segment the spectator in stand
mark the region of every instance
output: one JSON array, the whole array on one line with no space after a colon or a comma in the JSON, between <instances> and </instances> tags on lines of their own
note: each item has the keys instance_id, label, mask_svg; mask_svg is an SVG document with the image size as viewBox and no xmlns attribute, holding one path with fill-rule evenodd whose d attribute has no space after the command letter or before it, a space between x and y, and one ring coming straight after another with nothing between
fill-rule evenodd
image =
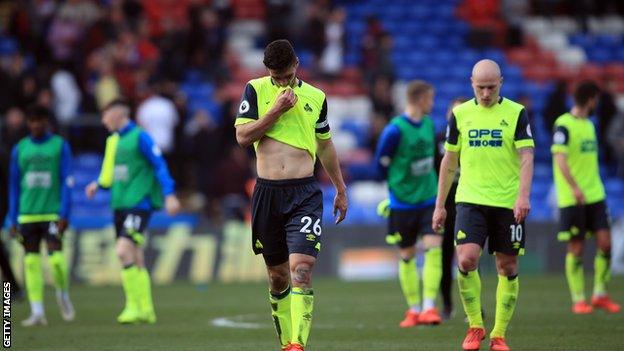
<instances>
[{"instance_id":1,"label":"spectator in stand","mask_svg":"<svg viewBox=\"0 0 624 351\"><path fill-rule=\"evenodd\" d=\"M599 134L598 139L601 150L604 154L606 160L608 164L614 164L616 160L615 155L611 152L612 150L609 146L607 135L609 134L608 128L611 124L618 112L614 97L615 87L616 81L607 76L602 79L605 82L604 87L601 91L595 113L598 120L598 130Z\"/></svg>"},{"instance_id":2,"label":"spectator in stand","mask_svg":"<svg viewBox=\"0 0 624 351\"><path fill-rule=\"evenodd\" d=\"M0 135L0 144L6 150L12 150L13 146L28 134L28 128L27 130L24 111L20 107L14 106L9 108L4 117L4 121L0 124L2 127Z\"/></svg>"},{"instance_id":3,"label":"spectator in stand","mask_svg":"<svg viewBox=\"0 0 624 351\"><path fill-rule=\"evenodd\" d=\"M222 153L225 154L229 153L223 146L221 138L219 134L218 126L210 112L203 109L199 109L195 113L184 129L185 140L190 140L189 146L190 156L195 169L197 188L205 196L209 203L214 199L216 190L214 186L216 174L214 167L217 163Z\"/></svg>"},{"instance_id":4,"label":"spectator in stand","mask_svg":"<svg viewBox=\"0 0 624 351\"><path fill-rule=\"evenodd\" d=\"M389 78L383 75L380 75L375 79L371 90L369 94L373 107L374 113L384 116L386 122L395 115L395 109L392 92L392 83Z\"/></svg>"},{"instance_id":5,"label":"spectator in stand","mask_svg":"<svg viewBox=\"0 0 624 351\"><path fill-rule=\"evenodd\" d=\"M221 68L220 65L223 56L225 45L225 29L220 22L216 12L212 9L208 7L203 7L197 14L193 13L189 13L191 20L191 29L189 35L189 41L188 54L193 60L195 66L200 67L204 70L208 77L212 78L219 77Z\"/></svg>"},{"instance_id":6,"label":"spectator in stand","mask_svg":"<svg viewBox=\"0 0 624 351\"><path fill-rule=\"evenodd\" d=\"M611 147L612 153L615 157L617 162L617 173L618 177L624 179L624 114L618 113L609 126L607 138L609 143Z\"/></svg>"},{"instance_id":7,"label":"spectator in stand","mask_svg":"<svg viewBox=\"0 0 624 351\"><path fill-rule=\"evenodd\" d=\"M99 63L98 77L95 83L94 94L96 100L98 111L106 106L114 100L121 97L120 87L114 75L112 64L109 60L101 60Z\"/></svg>"},{"instance_id":8,"label":"spectator in stand","mask_svg":"<svg viewBox=\"0 0 624 351\"><path fill-rule=\"evenodd\" d=\"M267 41L270 42L280 39L284 39L291 40L290 22L292 14L293 5L291 0L266 0L266 8L267 8L265 25L267 34Z\"/></svg>"},{"instance_id":9,"label":"spectator in stand","mask_svg":"<svg viewBox=\"0 0 624 351\"><path fill-rule=\"evenodd\" d=\"M552 132L555 120L560 116L568 111L567 104L567 83L563 80L561 80L556 83L555 89L551 93L548 98L546 104L542 113L547 131Z\"/></svg>"},{"instance_id":10,"label":"spectator in stand","mask_svg":"<svg viewBox=\"0 0 624 351\"><path fill-rule=\"evenodd\" d=\"M60 68L55 71L51 78L51 87L53 98L54 114L59 122L64 125L69 124L77 115L81 100L82 94L74 76L70 71L63 68Z\"/></svg>"},{"instance_id":11,"label":"spectator in stand","mask_svg":"<svg viewBox=\"0 0 624 351\"><path fill-rule=\"evenodd\" d=\"M154 80L150 84L149 97L138 106L137 113L137 122L153 139L155 143L161 150L168 164L171 164L170 159L173 152L175 143L174 136L174 130L180 119L177 112L176 107L172 100L162 95L163 80Z\"/></svg>"},{"instance_id":12,"label":"spectator in stand","mask_svg":"<svg viewBox=\"0 0 624 351\"><path fill-rule=\"evenodd\" d=\"M325 26L325 31L326 45L321 56L319 65L321 73L325 76L332 79L337 77L343 68L345 40L345 31L344 26L346 18L346 13L344 8L339 7L332 10Z\"/></svg>"},{"instance_id":13,"label":"spectator in stand","mask_svg":"<svg viewBox=\"0 0 624 351\"><path fill-rule=\"evenodd\" d=\"M373 71L374 73L379 65L378 58L379 60L378 49L381 45L382 40L387 34L381 22L375 16L371 16L366 19L366 29L361 39L362 57L362 71L364 72L365 78L369 86L371 85L374 78Z\"/></svg>"},{"instance_id":14,"label":"spectator in stand","mask_svg":"<svg viewBox=\"0 0 624 351\"><path fill-rule=\"evenodd\" d=\"M312 65L312 69L315 74L318 69L320 59L326 46L326 34L325 27L327 16L327 10L322 2L318 1L312 1L307 8L307 16L304 34L305 47L312 53L313 60ZM306 35L306 33L314 33L314 35Z\"/></svg>"}]
</instances>

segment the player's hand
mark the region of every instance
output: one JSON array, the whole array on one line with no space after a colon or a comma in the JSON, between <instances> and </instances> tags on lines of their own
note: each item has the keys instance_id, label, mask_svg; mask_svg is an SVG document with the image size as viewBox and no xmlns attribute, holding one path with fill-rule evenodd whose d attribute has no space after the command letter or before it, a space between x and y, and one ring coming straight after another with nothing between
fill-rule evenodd
<instances>
[{"instance_id":1,"label":"player's hand","mask_svg":"<svg viewBox=\"0 0 624 351\"><path fill-rule=\"evenodd\" d=\"M525 220L529 213L530 209L530 202L528 197L518 197L513 209L514 215L516 222L517 223L521 223Z\"/></svg>"},{"instance_id":2,"label":"player's hand","mask_svg":"<svg viewBox=\"0 0 624 351\"><path fill-rule=\"evenodd\" d=\"M165 198L165 208L167 213L172 216L178 214L180 211L181 206L179 201L176 195L173 194L169 195Z\"/></svg>"},{"instance_id":3,"label":"player's hand","mask_svg":"<svg viewBox=\"0 0 624 351\"><path fill-rule=\"evenodd\" d=\"M435 234L436 233L441 233L444 231L444 227L447 215L447 210L443 207L439 207L441 208L436 207L433 214L432 223L432 228Z\"/></svg>"},{"instance_id":4,"label":"player's hand","mask_svg":"<svg viewBox=\"0 0 624 351\"><path fill-rule=\"evenodd\" d=\"M60 219L57 223L57 227L59 235L62 235L67 228L68 226L68 221L65 219Z\"/></svg>"},{"instance_id":5,"label":"player's hand","mask_svg":"<svg viewBox=\"0 0 624 351\"><path fill-rule=\"evenodd\" d=\"M86 186L85 191L87 198L92 199L95 195L99 187L96 181L93 181Z\"/></svg>"},{"instance_id":6,"label":"player's hand","mask_svg":"<svg viewBox=\"0 0 624 351\"><path fill-rule=\"evenodd\" d=\"M12 225L9 229L9 237L13 239L17 238L19 236L18 229L16 225Z\"/></svg>"},{"instance_id":7,"label":"player's hand","mask_svg":"<svg viewBox=\"0 0 624 351\"><path fill-rule=\"evenodd\" d=\"M387 218L390 216L390 200L388 199L383 199L377 206L377 213L380 217Z\"/></svg>"},{"instance_id":8,"label":"player's hand","mask_svg":"<svg viewBox=\"0 0 624 351\"><path fill-rule=\"evenodd\" d=\"M346 191L341 192L337 192L336 197L335 195L334 201L333 214L335 218L335 224L339 224L346 216L348 204L348 200L347 198ZM339 215L337 218L337 213Z\"/></svg>"},{"instance_id":9,"label":"player's hand","mask_svg":"<svg viewBox=\"0 0 624 351\"><path fill-rule=\"evenodd\" d=\"M586 200L584 195L580 188L577 186L572 189L573 190L573 194L575 198L578 205L582 205L585 204Z\"/></svg>"},{"instance_id":10,"label":"player's hand","mask_svg":"<svg viewBox=\"0 0 624 351\"><path fill-rule=\"evenodd\" d=\"M296 104L298 100L297 96L292 89L286 89L279 95L275 103L274 107L282 114L286 112L292 108Z\"/></svg>"}]
</instances>

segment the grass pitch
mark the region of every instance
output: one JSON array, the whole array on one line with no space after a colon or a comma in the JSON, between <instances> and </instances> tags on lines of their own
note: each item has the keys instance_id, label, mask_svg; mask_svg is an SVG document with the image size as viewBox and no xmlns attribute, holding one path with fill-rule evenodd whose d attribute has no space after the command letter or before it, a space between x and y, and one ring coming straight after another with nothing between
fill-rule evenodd
<instances>
[{"instance_id":1,"label":"grass pitch","mask_svg":"<svg viewBox=\"0 0 624 351\"><path fill-rule=\"evenodd\" d=\"M77 312L77 319L72 323L64 323L61 319L50 286L46 291L46 310L49 326L23 329L18 323L29 313L27 302L14 303L12 307L12 350L86 350L90 351L109 350L153 351L158 350L250 350L259 351L279 349L270 319L266 284L215 284L205 288L181 283L176 285L153 288L159 321L154 325L119 325L114 321L122 306L123 299L120 287L96 287L76 286L72 287L72 296ZM315 281L315 303L313 329L307 351L355 350L405 351L422 350L461 350L461 342L467 327L459 300L456 298L456 313L453 319L437 327L421 327L402 329L397 327L405 308L398 282L380 282L352 283L320 279ZM587 316L577 316L570 313L569 295L563 275L553 276L521 276L519 301L507 335L508 341L514 351L525 350L574 351L624 350L624 313L609 315L599 311ZM493 324L496 277L488 276L483 279L483 299L486 316L486 326L489 331ZM615 276L610 288L612 297L624 303L624 279ZM482 350L488 350L488 338L482 343Z\"/></svg>"}]
</instances>

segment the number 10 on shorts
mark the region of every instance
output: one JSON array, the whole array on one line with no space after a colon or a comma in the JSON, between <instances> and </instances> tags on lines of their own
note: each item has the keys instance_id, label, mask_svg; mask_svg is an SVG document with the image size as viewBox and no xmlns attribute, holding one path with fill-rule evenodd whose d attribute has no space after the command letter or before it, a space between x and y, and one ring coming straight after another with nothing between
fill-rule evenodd
<instances>
[{"instance_id":1,"label":"number 10 on shorts","mask_svg":"<svg viewBox=\"0 0 624 351\"><path fill-rule=\"evenodd\" d=\"M510 225L511 238L511 242L521 242L523 234L523 229L521 225L519 224L515 224L517 225Z\"/></svg>"}]
</instances>

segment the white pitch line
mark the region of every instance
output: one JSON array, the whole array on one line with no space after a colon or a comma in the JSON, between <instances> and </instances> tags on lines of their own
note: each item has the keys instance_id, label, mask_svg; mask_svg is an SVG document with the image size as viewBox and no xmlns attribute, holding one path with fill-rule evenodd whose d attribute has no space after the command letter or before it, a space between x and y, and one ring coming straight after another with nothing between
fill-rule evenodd
<instances>
[{"instance_id":1,"label":"white pitch line","mask_svg":"<svg viewBox=\"0 0 624 351\"><path fill-rule=\"evenodd\" d=\"M211 322L212 325L218 327L230 328L249 329L260 329L272 327L267 323L262 323L246 322L242 320L246 319L253 318L257 317L257 315L251 314L245 315L240 315L229 317L221 317L213 319Z\"/></svg>"}]
</instances>

